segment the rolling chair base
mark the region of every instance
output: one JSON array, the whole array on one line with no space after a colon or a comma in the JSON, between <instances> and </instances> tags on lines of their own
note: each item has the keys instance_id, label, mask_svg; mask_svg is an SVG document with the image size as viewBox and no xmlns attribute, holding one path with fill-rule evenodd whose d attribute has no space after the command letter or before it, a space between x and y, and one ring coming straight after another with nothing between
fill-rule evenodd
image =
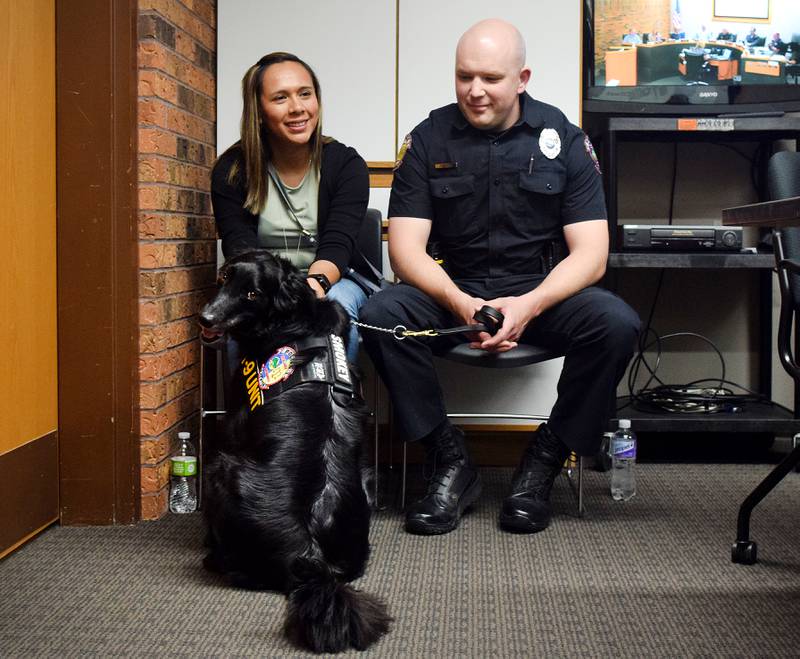
<instances>
[{"instance_id":1,"label":"rolling chair base","mask_svg":"<svg viewBox=\"0 0 800 659\"><path fill-rule=\"evenodd\" d=\"M793 449L756 487L740 506L737 527L737 538L732 547L731 554L732 562L745 565L754 565L757 561L757 543L750 540L749 528L751 514L756 505L767 496L782 479L800 464L800 434L796 434L793 439Z\"/></svg>"}]
</instances>

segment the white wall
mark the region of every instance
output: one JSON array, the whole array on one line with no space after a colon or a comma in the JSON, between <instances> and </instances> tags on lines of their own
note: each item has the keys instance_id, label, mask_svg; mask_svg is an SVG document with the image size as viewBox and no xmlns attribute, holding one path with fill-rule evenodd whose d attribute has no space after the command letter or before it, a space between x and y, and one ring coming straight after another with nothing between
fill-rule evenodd
<instances>
[{"instance_id":1,"label":"white wall","mask_svg":"<svg viewBox=\"0 0 800 659\"><path fill-rule=\"evenodd\" d=\"M454 102L454 60L456 44L461 34L474 23L488 17L502 18L516 25L525 39L527 47L527 62L533 71L528 91L535 98L559 106L575 124L580 123L581 7L579 1L553 3L541 1L496 0L490 4L475 0L432 2L428 0L400 0L399 27L399 91L398 136L400 140L434 108Z\"/></svg>"},{"instance_id":2,"label":"white wall","mask_svg":"<svg viewBox=\"0 0 800 659\"><path fill-rule=\"evenodd\" d=\"M687 37L692 38L699 30L702 23L707 29L716 34L720 32L723 27L727 27L741 39L748 32L751 27L756 27L757 34L767 37L768 42L774 32L779 32L784 40L788 41L793 34L800 34L800 2L796 0L770 0L770 22L764 23L741 21L713 20L713 0L703 0L692 2L681 0L681 13L684 27Z\"/></svg>"},{"instance_id":3,"label":"white wall","mask_svg":"<svg viewBox=\"0 0 800 659\"><path fill-rule=\"evenodd\" d=\"M218 110L217 136L219 153L239 138L239 122L241 114L241 80L246 70L265 54L275 51L290 51L311 65L320 80L323 104L323 132L357 149L367 161L393 161L395 151L394 128L396 37L394 2L370 0L307 0L302 3L282 3L259 0L222 0L218 5L218 75L217 88Z\"/></svg>"}]
</instances>

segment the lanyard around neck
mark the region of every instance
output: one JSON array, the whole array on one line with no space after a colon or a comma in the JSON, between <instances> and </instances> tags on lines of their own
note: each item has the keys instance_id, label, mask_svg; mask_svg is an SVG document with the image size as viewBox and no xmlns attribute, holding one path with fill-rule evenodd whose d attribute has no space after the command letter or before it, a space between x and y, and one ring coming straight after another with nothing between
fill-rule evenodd
<instances>
[{"instance_id":1,"label":"lanyard around neck","mask_svg":"<svg viewBox=\"0 0 800 659\"><path fill-rule=\"evenodd\" d=\"M306 238L311 245L316 245L317 240L315 236L305 229L294 211L289 200L284 184L280 179L272 163L269 163L267 169L270 176L278 192L283 204L290 216L297 226L302 235Z\"/></svg>"}]
</instances>

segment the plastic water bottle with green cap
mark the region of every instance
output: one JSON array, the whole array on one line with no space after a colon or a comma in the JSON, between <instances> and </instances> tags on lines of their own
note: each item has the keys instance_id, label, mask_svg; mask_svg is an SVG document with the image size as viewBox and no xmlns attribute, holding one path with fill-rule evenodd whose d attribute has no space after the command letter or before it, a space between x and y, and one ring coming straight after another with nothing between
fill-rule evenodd
<instances>
[{"instance_id":1,"label":"plastic water bottle with green cap","mask_svg":"<svg viewBox=\"0 0 800 659\"><path fill-rule=\"evenodd\" d=\"M176 455L171 458L171 473L169 507L172 513L187 513L194 512L197 507L197 456L194 446L191 441L189 432L178 432L179 441Z\"/></svg>"}]
</instances>

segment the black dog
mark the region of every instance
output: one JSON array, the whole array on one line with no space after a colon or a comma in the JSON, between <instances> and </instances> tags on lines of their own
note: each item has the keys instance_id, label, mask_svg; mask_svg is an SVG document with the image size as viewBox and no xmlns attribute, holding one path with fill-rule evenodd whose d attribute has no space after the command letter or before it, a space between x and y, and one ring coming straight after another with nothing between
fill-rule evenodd
<instances>
[{"instance_id":1,"label":"black dog","mask_svg":"<svg viewBox=\"0 0 800 659\"><path fill-rule=\"evenodd\" d=\"M366 412L343 351L348 319L339 304L317 298L296 267L264 250L252 250L229 260L219 272L219 292L200 314L204 342L217 342L224 334L236 340L241 358L226 389L228 416L226 438L206 467L204 501L210 551L204 562L207 568L227 574L237 586L280 590L287 595L289 604L285 629L291 640L316 652L337 652L352 647L363 650L388 631L391 620L383 602L346 584L364 573L369 551L368 537L370 510L361 481L361 452Z\"/></svg>"}]
</instances>

